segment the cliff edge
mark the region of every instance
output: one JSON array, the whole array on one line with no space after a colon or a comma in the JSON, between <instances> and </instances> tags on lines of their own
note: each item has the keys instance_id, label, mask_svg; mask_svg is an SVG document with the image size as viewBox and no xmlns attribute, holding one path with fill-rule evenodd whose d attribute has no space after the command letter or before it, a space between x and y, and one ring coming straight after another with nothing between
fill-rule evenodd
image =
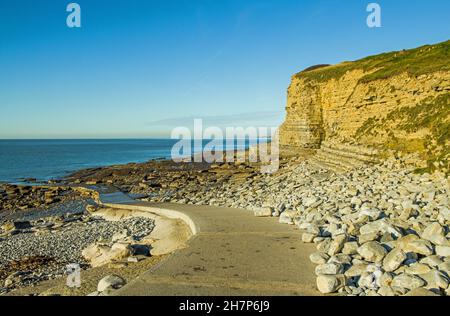
<instances>
[{"instance_id":1,"label":"cliff edge","mask_svg":"<svg viewBox=\"0 0 450 316\"><path fill-rule=\"evenodd\" d=\"M361 60L333 65L321 65L309 68L293 76L288 90L287 113L286 119L280 128L280 145L292 148L310 148L317 149L325 147L332 151L349 151L348 148L365 148L355 155L375 155L379 157L394 152L415 153L422 162L422 170L438 169L449 170L450 143L450 40L438 44L368 57Z\"/></svg>"}]
</instances>

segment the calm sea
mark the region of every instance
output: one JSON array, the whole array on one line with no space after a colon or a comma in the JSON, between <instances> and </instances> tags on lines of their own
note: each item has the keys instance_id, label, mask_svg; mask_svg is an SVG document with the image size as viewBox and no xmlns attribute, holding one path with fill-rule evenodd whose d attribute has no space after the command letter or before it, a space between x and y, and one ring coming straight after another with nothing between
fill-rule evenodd
<instances>
[{"instance_id":1,"label":"calm sea","mask_svg":"<svg viewBox=\"0 0 450 316\"><path fill-rule=\"evenodd\" d=\"M119 140L0 140L0 182L19 182L31 177L41 181L60 178L80 169L135 162L138 163L161 158L170 159L172 147L178 140L166 139L121 139ZM194 151L198 151L197 147Z\"/></svg>"}]
</instances>

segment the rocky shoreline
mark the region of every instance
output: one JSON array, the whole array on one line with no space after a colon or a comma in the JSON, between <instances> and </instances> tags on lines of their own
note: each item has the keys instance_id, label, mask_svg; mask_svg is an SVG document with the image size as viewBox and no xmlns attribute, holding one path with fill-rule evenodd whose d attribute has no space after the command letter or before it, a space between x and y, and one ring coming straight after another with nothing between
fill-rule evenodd
<instances>
[{"instance_id":1,"label":"rocky shoreline","mask_svg":"<svg viewBox=\"0 0 450 316\"><path fill-rule=\"evenodd\" d=\"M154 227L154 220L147 218L139 217L126 219L122 221L108 221L96 215L97 207L91 191L65 186L40 186L14 185L4 184L2 188L1 210L0 215L0 295L6 293L30 286L34 286L48 280L60 278L67 275L67 265L76 264L82 269L88 269L94 265L84 251L90 247L101 245L106 248L109 243L121 242L128 238L131 242L123 244L126 251L126 257L112 257L104 263L111 263L115 260L123 259L132 262L144 259L138 258L132 261L127 258L136 255L130 245L139 241L150 234ZM119 266L123 267L128 262L124 262Z\"/></svg>"},{"instance_id":2,"label":"rocky shoreline","mask_svg":"<svg viewBox=\"0 0 450 316\"><path fill-rule=\"evenodd\" d=\"M450 187L448 176L440 172L419 174L409 162L415 160L407 156L394 156L380 164L363 166L347 172L337 174L309 163L306 157L281 159L281 168L277 173L270 175L259 174L259 164L213 164L209 166L198 164L178 165L164 162L99 169L80 172L77 176L78 182L110 183L126 192L144 195L145 201L234 207L253 210L256 216L277 216L282 224L297 225L304 233L301 241L316 244L318 252L311 255L311 261L317 264L317 288L323 293L340 293L344 295L380 295L385 296L406 295L449 295L450 265Z\"/></svg>"},{"instance_id":3,"label":"rocky shoreline","mask_svg":"<svg viewBox=\"0 0 450 316\"><path fill-rule=\"evenodd\" d=\"M187 163L177 164L170 161L152 161L145 163L81 170L63 181L66 185L102 186L112 186L123 192L140 195L143 201L222 206L254 210L255 216L277 216L282 224L296 225L303 231L302 242L314 243L318 250L309 257L317 266L317 288L323 293L337 293L355 296L378 295L384 296L407 295L449 295L450 267L450 185L448 176L439 172L418 174L410 163L412 157L402 156L391 157L380 164L367 165L342 173L336 173L309 162L310 153L306 152L298 158L281 158L279 171L273 174L260 174L260 163L219 163L215 164L197 163ZM115 226L108 223L108 231L115 231ZM94 220L94 224L101 226L103 222Z\"/></svg>"}]
</instances>

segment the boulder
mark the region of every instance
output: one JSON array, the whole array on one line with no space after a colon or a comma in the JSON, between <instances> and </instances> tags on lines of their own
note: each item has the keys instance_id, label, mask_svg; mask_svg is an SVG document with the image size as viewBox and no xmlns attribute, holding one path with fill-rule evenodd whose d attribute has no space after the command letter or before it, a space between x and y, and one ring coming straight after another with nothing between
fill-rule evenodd
<instances>
[{"instance_id":1,"label":"boulder","mask_svg":"<svg viewBox=\"0 0 450 316\"><path fill-rule=\"evenodd\" d=\"M433 222L425 228L421 235L422 238L431 242L436 245L446 245L449 243L448 242L445 236L445 232L443 227L438 223L437 222Z\"/></svg>"},{"instance_id":2,"label":"boulder","mask_svg":"<svg viewBox=\"0 0 450 316\"><path fill-rule=\"evenodd\" d=\"M318 265L315 270L316 275L333 275L342 274L344 270L344 268L342 264L334 263L327 263L319 265Z\"/></svg>"},{"instance_id":3,"label":"boulder","mask_svg":"<svg viewBox=\"0 0 450 316\"><path fill-rule=\"evenodd\" d=\"M294 223L293 219L297 214L297 212L293 211L284 211L284 212L280 214L279 221L279 223L293 225Z\"/></svg>"},{"instance_id":4,"label":"boulder","mask_svg":"<svg viewBox=\"0 0 450 316\"><path fill-rule=\"evenodd\" d=\"M383 261L383 266L384 270L390 272L394 271L405 261L407 257L405 253L400 249L399 248L395 248L389 252L386 256Z\"/></svg>"},{"instance_id":5,"label":"boulder","mask_svg":"<svg viewBox=\"0 0 450 316\"><path fill-rule=\"evenodd\" d=\"M273 209L270 207L262 207L264 208L260 208L254 211L254 215L257 217L272 217Z\"/></svg>"},{"instance_id":6,"label":"boulder","mask_svg":"<svg viewBox=\"0 0 450 316\"><path fill-rule=\"evenodd\" d=\"M381 262L386 255L387 254L387 250L379 243L375 241L371 241L362 245L362 246L358 248L358 254L359 254L366 260L370 262Z\"/></svg>"},{"instance_id":7,"label":"boulder","mask_svg":"<svg viewBox=\"0 0 450 316\"><path fill-rule=\"evenodd\" d=\"M450 255L450 246L436 246L436 253L438 256L445 257L449 257Z\"/></svg>"},{"instance_id":8,"label":"boulder","mask_svg":"<svg viewBox=\"0 0 450 316\"><path fill-rule=\"evenodd\" d=\"M114 275L109 275L100 280L98 284L97 289L98 292L102 292L108 289L118 289L125 285L126 281L122 278L120 276Z\"/></svg>"},{"instance_id":9,"label":"boulder","mask_svg":"<svg viewBox=\"0 0 450 316\"><path fill-rule=\"evenodd\" d=\"M384 286L380 287L377 293L382 296L393 297L398 295L398 291L397 293L392 287L388 286Z\"/></svg>"},{"instance_id":10,"label":"boulder","mask_svg":"<svg viewBox=\"0 0 450 316\"><path fill-rule=\"evenodd\" d=\"M450 276L450 261L446 261L448 262L443 262L438 265L439 272L440 271L445 272L446 274Z\"/></svg>"},{"instance_id":11,"label":"boulder","mask_svg":"<svg viewBox=\"0 0 450 316\"><path fill-rule=\"evenodd\" d=\"M427 265L422 263L416 262L406 267L405 268L405 272L409 274L418 275L419 275L430 272L431 270L431 268Z\"/></svg>"},{"instance_id":12,"label":"boulder","mask_svg":"<svg viewBox=\"0 0 450 316\"><path fill-rule=\"evenodd\" d=\"M406 253L411 252L419 254L426 256L429 256L434 254L434 248L432 244L427 240L421 239L418 237L414 235L409 235L404 237L397 240L396 246L401 249ZM408 236L415 236L407 239Z\"/></svg>"},{"instance_id":13,"label":"boulder","mask_svg":"<svg viewBox=\"0 0 450 316\"><path fill-rule=\"evenodd\" d=\"M360 233L361 235L370 234L381 234L388 233L393 235L398 238L402 236L401 232L396 228L392 225L387 222L386 219L381 219L376 221L368 223L364 225L360 228Z\"/></svg>"},{"instance_id":14,"label":"boulder","mask_svg":"<svg viewBox=\"0 0 450 316\"><path fill-rule=\"evenodd\" d=\"M367 271L369 265L367 264L354 264L344 273L346 277L352 278L350 277L356 277L362 275L363 272Z\"/></svg>"},{"instance_id":15,"label":"boulder","mask_svg":"<svg viewBox=\"0 0 450 316\"><path fill-rule=\"evenodd\" d=\"M133 249L129 243L123 243L119 242L112 245L111 247L96 243L92 244L86 248L82 252L82 256L90 263L92 267L98 267L109 263L115 261L121 260L126 258L133 254Z\"/></svg>"},{"instance_id":16,"label":"boulder","mask_svg":"<svg viewBox=\"0 0 450 316\"><path fill-rule=\"evenodd\" d=\"M392 282L392 286L400 287L412 290L416 288L423 287L426 283L424 280L417 276L411 275L404 273L403 273L394 277L394 278Z\"/></svg>"},{"instance_id":17,"label":"boulder","mask_svg":"<svg viewBox=\"0 0 450 316\"><path fill-rule=\"evenodd\" d=\"M318 265L321 264L323 264L327 262L329 258L330 258L328 254L321 252L314 252L316 253L312 253L309 258L310 258L311 262Z\"/></svg>"},{"instance_id":18,"label":"boulder","mask_svg":"<svg viewBox=\"0 0 450 316\"><path fill-rule=\"evenodd\" d=\"M403 296L418 296L416 297L423 296L440 296L431 291L421 287L418 288L414 289L410 291L406 294Z\"/></svg>"},{"instance_id":19,"label":"boulder","mask_svg":"<svg viewBox=\"0 0 450 316\"><path fill-rule=\"evenodd\" d=\"M316 237L318 236L314 233L313 233L306 232L302 234L302 241L305 243L312 243L315 237Z\"/></svg>"},{"instance_id":20,"label":"boulder","mask_svg":"<svg viewBox=\"0 0 450 316\"><path fill-rule=\"evenodd\" d=\"M343 253L348 255L352 255L357 254L357 250L359 247L359 246L358 242L354 241L352 242L346 242L343 247L342 252Z\"/></svg>"},{"instance_id":21,"label":"boulder","mask_svg":"<svg viewBox=\"0 0 450 316\"><path fill-rule=\"evenodd\" d=\"M352 261L352 257L348 255L341 253L334 255L327 261L330 263L336 263L348 265L351 265Z\"/></svg>"},{"instance_id":22,"label":"boulder","mask_svg":"<svg viewBox=\"0 0 450 316\"><path fill-rule=\"evenodd\" d=\"M378 233L374 232L376 233L362 234L358 236L358 240L359 244L363 244L371 241L375 241L380 237L379 233Z\"/></svg>"},{"instance_id":23,"label":"boulder","mask_svg":"<svg viewBox=\"0 0 450 316\"><path fill-rule=\"evenodd\" d=\"M425 257L419 261L421 262L419 263L423 263L433 268L438 266L443 262L440 258L440 257L436 255L432 255L432 256Z\"/></svg>"},{"instance_id":24,"label":"boulder","mask_svg":"<svg viewBox=\"0 0 450 316\"><path fill-rule=\"evenodd\" d=\"M344 287L346 284L346 279L344 275L322 275L318 276L316 281L317 283L317 287L320 292L324 294L328 294L336 292L340 289Z\"/></svg>"},{"instance_id":25,"label":"boulder","mask_svg":"<svg viewBox=\"0 0 450 316\"><path fill-rule=\"evenodd\" d=\"M446 290L449 285L449 280L447 276L443 273L439 271L435 270L432 270L424 274L420 274L419 277L423 279L426 283L425 289L442 289Z\"/></svg>"},{"instance_id":26,"label":"boulder","mask_svg":"<svg viewBox=\"0 0 450 316\"><path fill-rule=\"evenodd\" d=\"M346 235L338 235L332 240L329 247L328 252L329 255L332 256L338 253L342 250L347 238Z\"/></svg>"}]
</instances>

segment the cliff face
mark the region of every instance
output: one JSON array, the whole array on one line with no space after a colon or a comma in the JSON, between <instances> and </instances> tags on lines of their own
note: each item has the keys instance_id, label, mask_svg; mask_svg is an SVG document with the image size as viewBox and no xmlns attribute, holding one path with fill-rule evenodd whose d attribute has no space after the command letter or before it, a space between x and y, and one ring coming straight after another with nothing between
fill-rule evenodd
<instances>
[{"instance_id":1,"label":"cliff face","mask_svg":"<svg viewBox=\"0 0 450 316\"><path fill-rule=\"evenodd\" d=\"M420 153L424 159L434 164L438 161L448 165L450 121L450 41L436 45L422 47L414 50L390 53L366 58L360 61L345 63L333 66L323 66L319 68L302 72L294 76L288 90L287 114L286 119L280 129L280 145L308 148L319 148L324 141L368 146L380 149L390 149Z\"/></svg>"}]
</instances>

